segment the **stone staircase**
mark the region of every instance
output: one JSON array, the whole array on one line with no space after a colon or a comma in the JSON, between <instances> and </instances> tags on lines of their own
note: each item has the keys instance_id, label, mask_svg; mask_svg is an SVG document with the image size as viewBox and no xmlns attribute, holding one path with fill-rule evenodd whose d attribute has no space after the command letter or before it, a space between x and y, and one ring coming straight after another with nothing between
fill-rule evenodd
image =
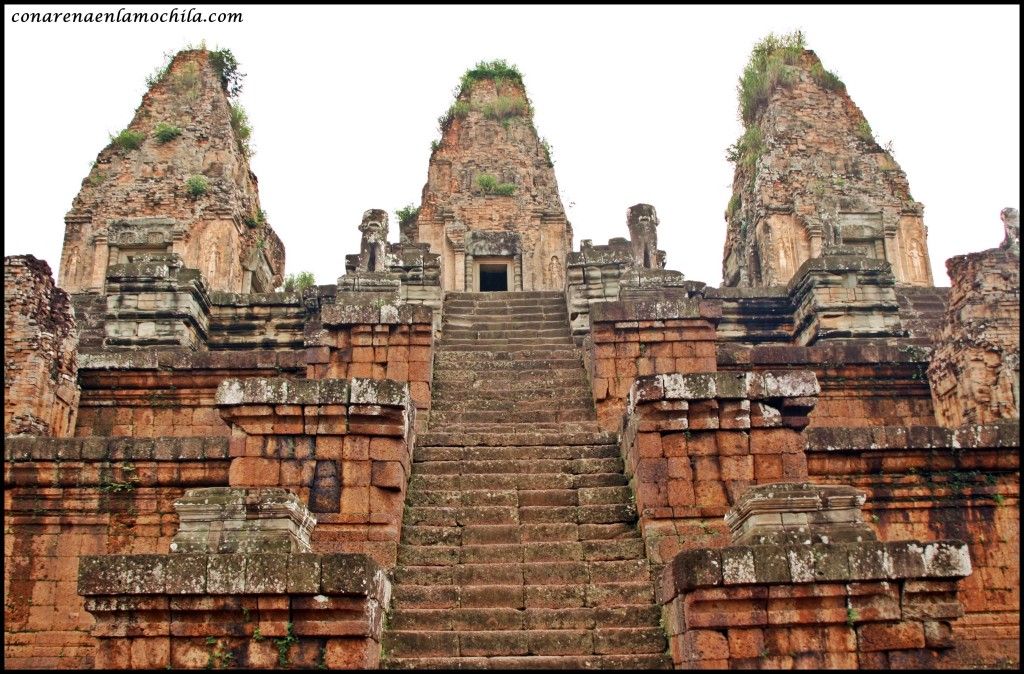
<instances>
[{"instance_id":1,"label":"stone staircase","mask_svg":"<svg viewBox=\"0 0 1024 674\"><path fill-rule=\"evenodd\" d=\"M571 338L564 296L556 292L448 293L445 300L441 338L436 349L430 430L418 436L403 525L390 625L384 636L383 664L392 668L671 668L658 605L615 435L599 431L586 374Z\"/></svg>"}]
</instances>

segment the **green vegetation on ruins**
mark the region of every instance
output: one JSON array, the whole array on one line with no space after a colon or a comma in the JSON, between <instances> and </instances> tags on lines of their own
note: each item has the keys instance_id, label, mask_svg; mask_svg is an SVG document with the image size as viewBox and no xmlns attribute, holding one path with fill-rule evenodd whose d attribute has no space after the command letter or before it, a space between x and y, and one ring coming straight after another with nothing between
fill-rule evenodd
<instances>
[{"instance_id":1,"label":"green vegetation on ruins","mask_svg":"<svg viewBox=\"0 0 1024 674\"><path fill-rule=\"evenodd\" d=\"M125 129L115 136L110 134L111 143L123 151L129 151L137 149L141 146L145 138L145 134L129 129Z\"/></svg>"},{"instance_id":2,"label":"green vegetation on ruins","mask_svg":"<svg viewBox=\"0 0 1024 674\"><path fill-rule=\"evenodd\" d=\"M495 177L489 174L482 174L477 177L477 184L485 195L511 196L515 193L517 188L515 184L511 183L499 183Z\"/></svg>"},{"instance_id":3,"label":"green vegetation on ruins","mask_svg":"<svg viewBox=\"0 0 1024 674\"><path fill-rule=\"evenodd\" d=\"M798 30L792 33L780 36L771 33L753 47L751 55L737 86L741 120L747 125L752 124L761 110L765 107L772 93L778 86L792 84L794 77L794 70L790 67L797 63L806 46L804 35Z\"/></svg>"},{"instance_id":4,"label":"green vegetation on ruins","mask_svg":"<svg viewBox=\"0 0 1024 674\"><path fill-rule=\"evenodd\" d=\"M743 135L732 145L727 148L727 160L748 169L753 169L763 150L763 138L759 126L750 126L745 131Z\"/></svg>"},{"instance_id":5,"label":"green vegetation on ruins","mask_svg":"<svg viewBox=\"0 0 1024 674\"><path fill-rule=\"evenodd\" d=\"M529 104L523 98L504 96L498 96L493 100L483 105L481 110L486 118L502 122L513 117L526 116L529 112Z\"/></svg>"},{"instance_id":6,"label":"green vegetation on ruins","mask_svg":"<svg viewBox=\"0 0 1024 674\"><path fill-rule=\"evenodd\" d=\"M874 137L873 132L867 120L862 120L858 125L855 131L856 136L860 139L866 142L874 142Z\"/></svg>"},{"instance_id":7,"label":"green vegetation on ruins","mask_svg":"<svg viewBox=\"0 0 1024 674\"><path fill-rule=\"evenodd\" d=\"M410 203L404 207L395 211L395 213L398 218L400 226L403 226L415 220L419 213L420 208Z\"/></svg>"},{"instance_id":8,"label":"green vegetation on ruins","mask_svg":"<svg viewBox=\"0 0 1024 674\"><path fill-rule=\"evenodd\" d=\"M744 134L725 151L727 159L750 172L753 179L753 170L765 149L761 130L756 124L756 120L766 106L773 92L780 86L789 86L795 82L797 77L796 66L806 47L805 35L799 29L791 33L778 36L771 33L755 45L737 85L739 115L745 127ZM810 77L827 91L838 91L846 89L840 78L817 62L810 69ZM858 128L858 136L866 140L871 140L870 127L865 130ZM733 214L736 210L730 207L729 212Z\"/></svg>"},{"instance_id":9,"label":"green vegetation on ruins","mask_svg":"<svg viewBox=\"0 0 1024 674\"><path fill-rule=\"evenodd\" d=\"M315 285L315 277L312 272L304 271L297 274L289 274L285 279L282 287L284 292L301 292L305 289Z\"/></svg>"},{"instance_id":10,"label":"green vegetation on ruins","mask_svg":"<svg viewBox=\"0 0 1024 674\"><path fill-rule=\"evenodd\" d=\"M167 143L181 135L182 131L179 127L163 122L159 122L154 129L154 135L159 143Z\"/></svg>"},{"instance_id":11,"label":"green vegetation on ruins","mask_svg":"<svg viewBox=\"0 0 1024 674\"><path fill-rule=\"evenodd\" d=\"M231 104L231 125L234 130L239 149L243 154L247 158L252 156L253 151L250 145L250 139L252 132L252 128L249 122L246 111L241 104L236 102Z\"/></svg>"},{"instance_id":12,"label":"green vegetation on ruins","mask_svg":"<svg viewBox=\"0 0 1024 674\"><path fill-rule=\"evenodd\" d=\"M793 67L798 62L806 47L805 35L799 29L791 33L779 36L771 33L753 47L751 55L737 86L740 116L745 125L751 125L767 103L771 95L778 86L787 86L795 82L795 71ZM837 75L825 69L819 61L810 67L811 78L822 87L830 91L839 91L845 89L845 85Z\"/></svg>"},{"instance_id":13,"label":"green vegetation on ruins","mask_svg":"<svg viewBox=\"0 0 1024 674\"><path fill-rule=\"evenodd\" d=\"M240 94L243 85L242 81L246 74L238 72L239 64L230 49L222 48L208 53L208 57L211 65L218 74L222 88L228 96L234 98Z\"/></svg>"},{"instance_id":14,"label":"green vegetation on ruins","mask_svg":"<svg viewBox=\"0 0 1024 674\"><path fill-rule=\"evenodd\" d=\"M246 216L243 221L250 228L254 229L265 225L268 217L266 211L262 209L260 209L253 215Z\"/></svg>"},{"instance_id":15,"label":"green vegetation on ruins","mask_svg":"<svg viewBox=\"0 0 1024 674\"><path fill-rule=\"evenodd\" d=\"M198 197L204 195L208 192L209 186L207 178L202 175L191 175L186 181L186 187L189 195L193 197Z\"/></svg>"},{"instance_id":16,"label":"green vegetation on ruins","mask_svg":"<svg viewBox=\"0 0 1024 674\"><path fill-rule=\"evenodd\" d=\"M204 39L198 45L188 44L178 52L164 52L165 62L146 78L147 87L152 87L164 80L168 75L175 57L182 52L193 51L201 51L206 53L208 61L217 75L222 88L229 99L237 99L241 92L245 75L239 71L239 63L229 48L219 48L212 51L208 50ZM195 63L188 63L183 65L171 80L170 85L175 93L190 101L197 100L201 86L201 78L199 70ZM253 153L250 143L252 129L245 110L236 100L231 101L231 125L234 130L239 149L248 159ZM165 140L159 136L160 143L172 140L174 136L170 136Z\"/></svg>"},{"instance_id":17,"label":"green vegetation on ruins","mask_svg":"<svg viewBox=\"0 0 1024 674\"><path fill-rule=\"evenodd\" d=\"M466 71L460 80L460 87L457 97L467 90L476 82L487 79L492 79L499 83L505 80L511 81L522 85L522 75L515 65L508 65L504 59L498 59L493 61L480 61L472 68Z\"/></svg>"},{"instance_id":18,"label":"green vegetation on ruins","mask_svg":"<svg viewBox=\"0 0 1024 674\"><path fill-rule=\"evenodd\" d=\"M519 117L529 117L532 113L530 102L526 99L514 96L499 95L494 100L480 106L473 106L469 101L461 100L463 94L467 93L474 83L489 79L493 80L498 84L507 81L514 82L522 86L522 75L514 65L510 65L501 59L490 61L480 61L461 77L459 86L455 92L456 100L444 114L437 119L442 132L456 118L465 118L472 110L479 110L486 118L501 122L506 128L512 118Z\"/></svg>"}]
</instances>

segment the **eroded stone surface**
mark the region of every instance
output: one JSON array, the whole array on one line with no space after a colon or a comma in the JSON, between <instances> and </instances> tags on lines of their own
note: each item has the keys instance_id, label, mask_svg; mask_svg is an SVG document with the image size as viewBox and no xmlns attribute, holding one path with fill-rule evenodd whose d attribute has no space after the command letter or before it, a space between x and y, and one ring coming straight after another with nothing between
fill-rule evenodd
<instances>
[{"instance_id":1,"label":"eroded stone surface","mask_svg":"<svg viewBox=\"0 0 1024 674\"><path fill-rule=\"evenodd\" d=\"M863 115L844 90L827 90L811 73L822 64L813 52L807 49L793 66L784 66L792 83L776 87L764 108L748 126L759 139L750 162L738 161L733 184L734 197L726 216L728 227L723 263L725 286L756 287L786 284L805 260L823 255L838 244L856 254L890 262L897 283L922 286L932 285L922 205L912 198L906 176L888 151L876 142Z\"/></svg>"},{"instance_id":2,"label":"eroded stone surface","mask_svg":"<svg viewBox=\"0 0 1024 674\"><path fill-rule=\"evenodd\" d=\"M1016 209L1004 209L1002 216L1006 235L1000 247L947 259L947 269L953 282L945 319L928 371L936 417L942 426L955 427L965 424L983 424L1003 419L1020 418L1020 363L1019 329L1020 277L1018 216Z\"/></svg>"},{"instance_id":3,"label":"eroded stone surface","mask_svg":"<svg viewBox=\"0 0 1024 674\"><path fill-rule=\"evenodd\" d=\"M311 551L310 538L317 521L295 494L280 488L252 489L213 487L188 490L182 498L175 501L174 506L179 518L179 529L170 545L171 552L187 554L221 554L255 552L262 553L298 553Z\"/></svg>"},{"instance_id":4,"label":"eroded stone surface","mask_svg":"<svg viewBox=\"0 0 1024 674\"><path fill-rule=\"evenodd\" d=\"M123 149L112 143L102 150L65 219L66 229L60 268L60 286L69 292L103 291L108 265L127 263L152 253L178 253L187 267L199 270L211 289L232 292L266 292L280 284L284 268L284 246L261 215L256 177L251 173L243 142L232 126L232 105L205 50L179 52L162 78L146 94L127 129L144 137L138 149ZM161 123L179 128L179 136L160 143L154 129ZM206 179L206 193L192 195L186 182L195 175Z\"/></svg>"},{"instance_id":5,"label":"eroded stone surface","mask_svg":"<svg viewBox=\"0 0 1024 674\"><path fill-rule=\"evenodd\" d=\"M775 483L753 487L747 491L725 517L732 533L732 542L736 545L764 544L777 545L792 541L808 544L812 542L870 541L877 540L876 533L862 520L861 507L865 501L865 494L851 487L818 485L806 483Z\"/></svg>"},{"instance_id":6,"label":"eroded stone surface","mask_svg":"<svg viewBox=\"0 0 1024 674\"><path fill-rule=\"evenodd\" d=\"M559 290L564 287L566 256L572 244L572 230L559 197L553 167L533 127L532 114L522 83L509 78L476 80L459 93L451 119L443 125L441 141L432 152L420 210L407 239L429 244L431 252L441 255L442 287L446 290L475 290L474 262L491 259L511 262L513 270L509 289L532 290ZM497 184L512 185L512 194L504 195L481 188L480 176L490 176ZM501 119L495 118L503 108L520 110Z\"/></svg>"},{"instance_id":7,"label":"eroded stone surface","mask_svg":"<svg viewBox=\"0 0 1024 674\"><path fill-rule=\"evenodd\" d=\"M48 264L30 255L5 257L4 272L4 435L41 435L59 437L73 435L80 392L77 380L78 365L76 359L78 336L73 313L67 293L55 286Z\"/></svg>"}]
</instances>

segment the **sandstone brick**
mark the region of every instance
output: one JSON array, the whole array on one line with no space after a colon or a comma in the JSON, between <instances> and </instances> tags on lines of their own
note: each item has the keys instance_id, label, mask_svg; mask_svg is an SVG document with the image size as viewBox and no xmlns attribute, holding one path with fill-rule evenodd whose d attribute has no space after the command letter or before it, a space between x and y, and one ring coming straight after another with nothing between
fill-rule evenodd
<instances>
[{"instance_id":1,"label":"sandstone brick","mask_svg":"<svg viewBox=\"0 0 1024 674\"><path fill-rule=\"evenodd\" d=\"M727 660L730 654L729 642L726 636L720 632L711 630L688 630L681 635L681 644L684 661L691 660Z\"/></svg>"},{"instance_id":2,"label":"sandstone brick","mask_svg":"<svg viewBox=\"0 0 1024 674\"><path fill-rule=\"evenodd\" d=\"M921 648L925 648L925 638L922 623L905 621L898 623L880 623L860 625L857 629L859 644L859 649L866 652Z\"/></svg>"},{"instance_id":3,"label":"sandstone brick","mask_svg":"<svg viewBox=\"0 0 1024 674\"><path fill-rule=\"evenodd\" d=\"M255 487L260 486L275 486L280 484L280 464L277 460L251 457L240 457L232 459L229 471L229 484L233 486Z\"/></svg>"}]
</instances>

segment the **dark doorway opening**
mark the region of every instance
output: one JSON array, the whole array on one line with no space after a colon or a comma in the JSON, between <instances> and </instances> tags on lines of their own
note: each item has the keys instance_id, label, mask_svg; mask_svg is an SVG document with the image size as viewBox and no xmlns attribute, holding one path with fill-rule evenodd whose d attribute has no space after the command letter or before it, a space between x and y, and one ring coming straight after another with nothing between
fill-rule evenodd
<instances>
[{"instance_id":1,"label":"dark doorway opening","mask_svg":"<svg viewBox=\"0 0 1024 674\"><path fill-rule=\"evenodd\" d=\"M481 264L479 268L480 270L480 278L479 287L481 292L508 291L507 264Z\"/></svg>"}]
</instances>

